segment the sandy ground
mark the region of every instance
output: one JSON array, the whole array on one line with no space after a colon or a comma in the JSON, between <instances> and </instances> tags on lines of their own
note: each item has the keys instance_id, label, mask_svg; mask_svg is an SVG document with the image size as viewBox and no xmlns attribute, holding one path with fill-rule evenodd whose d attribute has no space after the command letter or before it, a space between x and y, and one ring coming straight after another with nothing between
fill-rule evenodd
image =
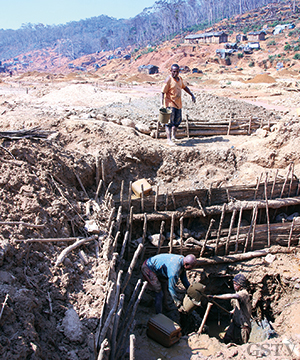
<instances>
[{"instance_id":1,"label":"sandy ground","mask_svg":"<svg viewBox=\"0 0 300 360\"><path fill-rule=\"evenodd\" d=\"M298 80L286 73L281 77L276 73L269 75L275 82L266 77L245 83L245 78L255 79L255 74L235 74L215 74L212 70L206 78L186 77L198 100L194 106L188 96L184 95L184 116L213 122L233 113L237 116L252 115L277 124L273 128L247 136L225 136L185 138L178 141L175 147L168 147L164 139L155 139L138 131L136 125L156 126L162 78L154 77L149 80L138 74L125 79L120 77L112 81L98 77L79 76L52 78L30 73L21 77L3 77L0 86L0 130L5 132L36 128L47 133L48 139L1 139L0 157L0 221L21 221L43 226L38 228L2 226L0 235L1 243L0 300L4 301L6 294L11 295L1 317L0 354L3 359L93 359L93 340L107 288L106 279L109 263L101 257L96 262L94 241L84 246L89 263L85 266L77 253L71 254L60 268L53 266L65 244L24 244L18 241L34 237L66 237L84 235L82 216L85 212L86 195L78 182L78 174L89 197L93 198L96 191L95 157L99 157L105 164L105 178L106 186L113 180L112 193L117 194L123 179L127 190L129 182L144 177L153 185L159 185L162 190L182 190L230 185L254 184L261 173L272 179L277 169L280 177L285 178L290 163L294 162L294 174L298 178L300 170L299 118L296 110L299 106ZM215 337L209 334L184 336L177 345L169 349L163 348L145 336L147 317L154 309L141 305L141 314L136 321L137 359L227 359L233 357L238 359L274 356L279 359L297 357L297 351L290 357L289 348L283 344L285 338L299 344L299 275L299 255L295 254L278 254L274 263L269 266L261 260L252 260L224 270L229 273L251 269L249 275L254 294L256 284L263 283L270 287L264 301L271 301L275 327L280 337L266 344L281 344L283 348L278 357L260 345L251 352L247 346L227 348ZM81 329L74 338L66 332L66 309L75 309ZM108 210L103 206L100 218L101 231L107 232ZM267 280L280 275L282 285ZM217 274L224 269L216 268L204 271Z\"/></svg>"}]
</instances>

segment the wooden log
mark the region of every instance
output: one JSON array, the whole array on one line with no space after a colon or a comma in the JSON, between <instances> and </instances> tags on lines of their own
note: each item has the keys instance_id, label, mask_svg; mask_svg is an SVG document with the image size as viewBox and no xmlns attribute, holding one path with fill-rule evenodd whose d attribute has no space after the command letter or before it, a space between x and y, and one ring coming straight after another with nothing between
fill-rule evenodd
<instances>
[{"instance_id":1,"label":"wooden log","mask_svg":"<svg viewBox=\"0 0 300 360\"><path fill-rule=\"evenodd\" d=\"M206 214L200 201L198 197L199 196L195 196L194 200L196 201L198 205L200 210L201 210L203 216L204 216L205 218Z\"/></svg>"},{"instance_id":2,"label":"wooden log","mask_svg":"<svg viewBox=\"0 0 300 360\"><path fill-rule=\"evenodd\" d=\"M71 237L69 238L39 238L21 239L17 239L14 241L19 242L26 242L30 243L37 242L62 242L77 241L81 239L77 237Z\"/></svg>"},{"instance_id":3,"label":"wooden log","mask_svg":"<svg viewBox=\"0 0 300 360\"><path fill-rule=\"evenodd\" d=\"M90 241L94 241L96 238L96 236L95 235L91 236L91 237L79 240L74 243L66 248L67 249L64 249L58 257L55 263L55 267L56 267L62 263L65 258L71 251L80 246Z\"/></svg>"},{"instance_id":4,"label":"wooden log","mask_svg":"<svg viewBox=\"0 0 300 360\"><path fill-rule=\"evenodd\" d=\"M144 246L142 245L144 244L139 244L139 245L135 252L129 267L123 283L122 288L122 293L124 293L125 289L126 288L128 283L130 279L136 263L138 259L138 258L142 251Z\"/></svg>"},{"instance_id":5,"label":"wooden log","mask_svg":"<svg viewBox=\"0 0 300 360\"><path fill-rule=\"evenodd\" d=\"M202 213L199 209L188 207L181 211L168 211L153 213L147 215L148 221L158 221L167 220L171 219L172 214L174 214L176 220L183 216L184 218L191 217L202 217ZM256 205L258 209L262 209L266 207L266 201L262 199L263 200L247 201L242 201L238 200L232 203L226 204L226 212L231 212L235 209L239 210L243 207L243 210L252 210ZM300 204L300 196L296 197L268 200L268 207L274 209L278 209L282 207L292 206L296 206ZM204 208L204 209L207 216L212 215L216 215L222 213L223 206L219 205L212 205ZM133 221L142 221L145 214L133 214Z\"/></svg>"}]
</instances>

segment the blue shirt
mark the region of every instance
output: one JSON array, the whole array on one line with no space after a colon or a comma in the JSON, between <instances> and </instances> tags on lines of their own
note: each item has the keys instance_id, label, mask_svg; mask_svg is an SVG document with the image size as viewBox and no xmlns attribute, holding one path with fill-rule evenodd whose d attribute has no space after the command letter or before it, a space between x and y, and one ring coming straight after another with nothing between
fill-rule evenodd
<instances>
[{"instance_id":1,"label":"blue shirt","mask_svg":"<svg viewBox=\"0 0 300 360\"><path fill-rule=\"evenodd\" d=\"M183 262L184 256L180 255L168 254L160 254L150 258L146 261L146 265L147 265L149 269L155 273L159 279L162 278L168 281L168 288L171 295L174 301L179 301L176 291L176 285L180 277L183 284L186 289L190 286L190 284L187 278L186 273Z\"/></svg>"}]
</instances>

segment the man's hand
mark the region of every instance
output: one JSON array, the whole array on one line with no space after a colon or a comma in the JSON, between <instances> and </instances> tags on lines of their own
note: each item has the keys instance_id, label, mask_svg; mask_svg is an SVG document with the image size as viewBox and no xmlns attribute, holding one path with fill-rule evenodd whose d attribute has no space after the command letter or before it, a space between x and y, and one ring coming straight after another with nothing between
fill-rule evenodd
<instances>
[{"instance_id":1,"label":"man's hand","mask_svg":"<svg viewBox=\"0 0 300 360\"><path fill-rule=\"evenodd\" d=\"M192 95L192 102L195 103L196 103L196 99L194 95L192 93L191 97Z\"/></svg>"},{"instance_id":2,"label":"man's hand","mask_svg":"<svg viewBox=\"0 0 300 360\"><path fill-rule=\"evenodd\" d=\"M178 300L174 301L174 302L177 308L180 308L181 306L181 302Z\"/></svg>"},{"instance_id":3,"label":"man's hand","mask_svg":"<svg viewBox=\"0 0 300 360\"><path fill-rule=\"evenodd\" d=\"M185 308L181 305L178 307L178 311L181 313L185 314L186 312Z\"/></svg>"},{"instance_id":4,"label":"man's hand","mask_svg":"<svg viewBox=\"0 0 300 360\"><path fill-rule=\"evenodd\" d=\"M208 300L209 299L213 299L214 297L214 295L207 295Z\"/></svg>"}]
</instances>

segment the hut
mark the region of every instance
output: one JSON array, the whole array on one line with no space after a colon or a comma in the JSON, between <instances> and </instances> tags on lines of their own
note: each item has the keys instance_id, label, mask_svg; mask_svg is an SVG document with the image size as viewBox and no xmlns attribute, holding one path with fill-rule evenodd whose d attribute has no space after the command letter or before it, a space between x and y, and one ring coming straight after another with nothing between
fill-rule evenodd
<instances>
[{"instance_id":1,"label":"hut","mask_svg":"<svg viewBox=\"0 0 300 360\"><path fill-rule=\"evenodd\" d=\"M220 32L212 32L200 34L192 34L185 37L185 43L191 44L206 43L224 43L228 42L228 36L229 35L222 31Z\"/></svg>"},{"instance_id":2,"label":"hut","mask_svg":"<svg viewBox=\"0 0 300 360\"><path fill-rule=\"evenodd\" d=\"M263 29L262 31L252 32L248 33L247 37L248 39L248 41L264 41L265 39L266 33Z\"/></svg>"}]
</instances>

